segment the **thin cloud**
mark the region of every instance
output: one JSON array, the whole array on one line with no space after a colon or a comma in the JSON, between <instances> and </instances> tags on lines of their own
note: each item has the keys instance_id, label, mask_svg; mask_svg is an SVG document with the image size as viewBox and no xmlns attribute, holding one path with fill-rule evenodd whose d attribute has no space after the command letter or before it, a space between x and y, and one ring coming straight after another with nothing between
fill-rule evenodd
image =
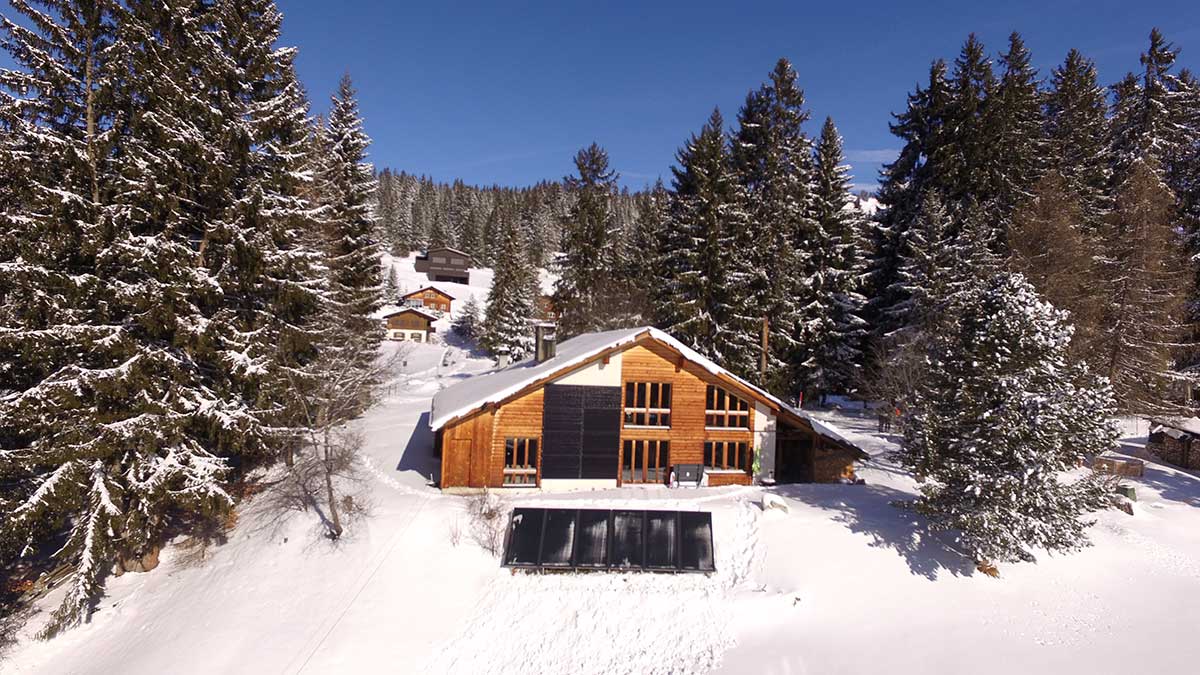
<instances>
[{"instance_id":1,"label":"thin cloud","mask_svg":"<svg viewBox=\"0 0 1200 675\"><path fill-rule=\"evenodd\" d=\"M845 152L846 160L852 162L861 162L886 163L895 160L899 153L899 149L852 149Z\"/></svg>"}]
</instances>

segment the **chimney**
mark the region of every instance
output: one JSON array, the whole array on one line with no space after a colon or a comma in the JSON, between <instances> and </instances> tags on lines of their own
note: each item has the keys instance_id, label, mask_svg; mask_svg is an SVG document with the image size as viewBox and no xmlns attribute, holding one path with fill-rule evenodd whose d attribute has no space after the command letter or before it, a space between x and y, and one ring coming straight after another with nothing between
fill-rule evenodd
<instances>
[{"instance_id":1,"label":"chimney","mask_svg":"<svg viewBox=\"0 0 1200 675\"><path fill-rule=\"evenodd\" d=\"M537 322L534 324L535 338L535 347L536 361L540 363L552 358L556 355L556 324L552 322Z\"/></svg>"}]
</instances>

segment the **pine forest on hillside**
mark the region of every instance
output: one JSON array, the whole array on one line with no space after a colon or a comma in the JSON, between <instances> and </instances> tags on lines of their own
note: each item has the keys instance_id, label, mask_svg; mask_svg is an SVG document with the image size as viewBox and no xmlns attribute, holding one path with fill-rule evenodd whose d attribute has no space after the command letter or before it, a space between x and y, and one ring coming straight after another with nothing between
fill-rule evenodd
<instances>
[{"instance_id":1,"label":"pine forest on hillside","mask_svg":"<svg viewBox=\"0 0 1200 675\"><path fill-rule=\"evenodd\" d=\"M315 116L295 70L296 48L279 45L282 16L272 0L78 2L10 0L14 17L2 19L3 44L16 66L0 70L0 509L0 571L68 569L69 589L46 635L88 620L114 567L132 569L176 535L214 536L265 471L286 474L312 456L331 487L313 498L332 514L328 537L341 536L329 433L368 407L382 330L376 311L397 300L379 260L441 246L458 248L495 273L488 298L455 306L454 330L497 358L528 359L542 296L538 270L551 272L559 337L652 324L751 382L798 406L835 394L887 402L905 415L903 462L924 484L914 507L939 527L963 532L968 553L981 563L1028 559L1026 544L1070 550L1083 540L1083 515L1107 503L1098 483L1061 486L1055 475L1114 440L1110 416L1184 412L1200 354L1200 80L1174 63L1178 49L1155 29L1135 70L1116 83L1102 83L1089 57L1073 50L1049 73L1038 72L1018 33L994 55L972 34L957 54L933 63L890 121L901 151L881 172L877 212L853 191L837 121L808 108L801 65L780 58L734 112L715 109L681 140L667 179L634 192L622 187L606 149L581 142L571 175L525 187L451 184L367 163L369 141L349 74L332 94L327 115ZM1051 437L1028 438L1019 425L1032 416L1056 431Z\"/></svg>"}]
</instances>

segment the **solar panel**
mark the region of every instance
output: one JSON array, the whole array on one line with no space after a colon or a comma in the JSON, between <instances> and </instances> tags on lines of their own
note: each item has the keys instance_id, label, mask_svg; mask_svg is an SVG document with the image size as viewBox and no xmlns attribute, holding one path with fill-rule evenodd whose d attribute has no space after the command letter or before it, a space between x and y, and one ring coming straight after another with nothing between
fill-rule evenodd
<instances>
[{"instance_id":1,"label":"solar panel","mask_svg":"<svg viewBox=\"0 0 1200 675\"><path fill-rule=\"evenodd\" d=\"M711 513L684 511L572 509L519 507L512 511L503 561L505 567L536 569L571 569L691 572L715 572Z\"/></svg>"}]
</instances>

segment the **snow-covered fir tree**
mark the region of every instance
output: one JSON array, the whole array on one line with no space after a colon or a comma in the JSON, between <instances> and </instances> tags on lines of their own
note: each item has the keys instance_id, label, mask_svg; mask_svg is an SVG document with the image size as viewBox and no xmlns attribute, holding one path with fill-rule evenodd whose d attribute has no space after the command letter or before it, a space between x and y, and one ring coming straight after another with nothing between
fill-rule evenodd
<instances>
[{"instance_id":1,"label":"snow-covered fir tree","mask_svg":"<svg viewBox=\"0 0 1200 675\"><path fill-rule=\"evenodd\" d=\"M107 570L156 550L167 534L214 521L233 503L225 485L240 472L271 461L286 438L289 399L282 394L280 367L306 362L314 352L309 322L319 303L318 255L303 241L312 207L305 199L306 101L292 70L293 50L276 48L280 18L272 2L195 5L179 2L13 4L31 19L32 29L5 23L17 68L0 74L0 116L13 132L2 145L26 190L8 191L2 220L25 246L3 250L6 280L0 299L5 329L0 335L0 478L6 485L0 542L5 564L17 555L40 559L47 553L74 568L63 602L48 624L48 634L87 618ZM40 289L22 298L26 281Z\"/></svg>"},{"instance_id":2,"label":"snow-covered fir tree","mask_svg":"<svg viewBox=\"0 0 1200 675\"><path fill-rule=\"evenodd\" d=\"M582 333L619 327L635 323L628 310L630 285L627 273L627 253L614 209L617 174L610 169L608 154L595 143L577 153L575 163L578 175L565 178L565 189L573 195L575 202L563 217L561 253L555 265L558 274L554 294L554 304L560 316L560 329L566 338Z\"/></svg>"},{"instance_id":3,"label":"snow-covered fir tree","mask_svg":"<svg viewBox=\"0 0 1200 675\"><path fill-rule=\"evenodd\" d=\"M380 324L370 316L381 304L381 286L380 249L375 239L375 220L372 195L375 183L370 164L366 163L366 149L370 141L363 130L354 88L348 74L344 74L334 95L327 123L318 137L326 156L320 178L324 224L329 252L330 287L332 307L346 333L353 336L369 336L368 345L377 345L383 334Z\"/></svg>"},{"instance_id":4,"label":"snow-covered fir tree","mask_svg":"<svg viewBox=\"0 0 1200 675\"><path fill-rule=\"evenodd\" d=\"M850 391L863 364L863 347L867 325L861 316L866 299L860 291L866 261L863 237L865 226L861 213L851 205L849 168L845 165L841 138L831 118L826 118L814 152L813 216L826 236L828 247L824 250L815 249L810 252L818 258L815 264L821 269L819 290L814 300L813 321L820 323L811 333L822 338L814 343L809 361L813 364L804 374L805 385L823 393L844 393Z\"/></svg>"},{"instance_id":5,"label":"snow-covered fir tree","mask_svg":"<svg viewBox=\"0 0 1200 675\"><path fill-rule=\"evenodd\" d=\"M1043 98L1037 72L1031 65L1031 55L1020 35L1014 32L1010 36L1008 49L1000 58L1003 69L994 93L987 101L990 141L994 154L988 166L994 175L990 198L996 199L996 210L994 242L1001 246L1007 245L1007 234L1012 212L1032 195L1033 185L1045 169L1048 147L1044 134ZM974 195L977 200L983 197Z\"/></svg>"},{"instance_id":6,"label":"snow-covered fir tree","mask_svg":"<svg viewBox=\"0 0 1200 675\"><path fill-rule=\"evenodd\" d=\"M769 358L765 381L756 369L745 374L777 393L790 395L799 392L801 368L812 368L811 355L824 337L812 328L820 324L820 317L804 312L813 305L819 285L817 257L811 252L829 248L828 236L812 216L812 143L802 128L809 116L795 72L787 59L779 59L766 84L748 94L738 116L738 127L732 140L732 160L742 191L743 207L749 218L749 226L742 231L732 230L729 234L742 236L741 244L726 254L735 257L734 270L744 278L745 295L738 299L737 313L745 319L769 320Z\"/></svg>"},{"instance_id":7,"label":"snow-covered fir tree","mask_svg":"<svg viewBox=\"0 0 1200 675\"><path fill-rule=\"evenodd\" d=\"M1109 421L1115 411L1108 383L1066 356L1071 334L1066 314L1043 301L1020 275L1002 274L975 286L954 299L953 322L933 338L928 353L930 367L908 409L899 459L919 480L920 496L912 503L936 529L952 531L963 551L981 565L1034 559L1036 549L1072 550L1086 544L1087 513L1107 503L1107 486L1093 473L1080 478L1064 478L1063 473L1077 467L1083 456L1108 450L1116 443L1116 429Z\"/></svg>"},{"instance_id":8,"label":"snow-covered fir tree","mask_svg":"<svg viewBox=\"0 0 1200 675\"><path fill-rule=\"evenodd\" d=\"M677 166L672 167L673 187L667 218L660 232L659 255L654 267L657 274L654 303L657 325L686 344L737 373L751 377L757 370L753 321L741 306L748 296L745 274L734 258L740 236L749 229L742 191L732 167L721 114L715 108L707 123L677 154Z\"/></svg>"},{"instance_id":9,"label":"snow-covered fir tree","mask_svg":"<svg viewBox=\"0 0 1200 675\"><path fill-rule=\"evenodd\" d=\"M506 357L513 362L522 360L533 354L534 338L532 324L536 312L537 272L525 256L526 246L523 234L516 221L507 221L501 234L492 286L489 294L479 342L482 347L497 357Z\"/></svg>"},{"instance_id":10,"label":"snow-covered fir tree","mask_svg":"<svg viewBox=\"0 0 1200 675\"><path fill-rule=\"evenodd\" d=\"M463 304L453 322L452 327L455 333L465 338L472 339L478 338L483 322L481 306L475 295L471 293Z\"/></svg>"}]
</instances>

